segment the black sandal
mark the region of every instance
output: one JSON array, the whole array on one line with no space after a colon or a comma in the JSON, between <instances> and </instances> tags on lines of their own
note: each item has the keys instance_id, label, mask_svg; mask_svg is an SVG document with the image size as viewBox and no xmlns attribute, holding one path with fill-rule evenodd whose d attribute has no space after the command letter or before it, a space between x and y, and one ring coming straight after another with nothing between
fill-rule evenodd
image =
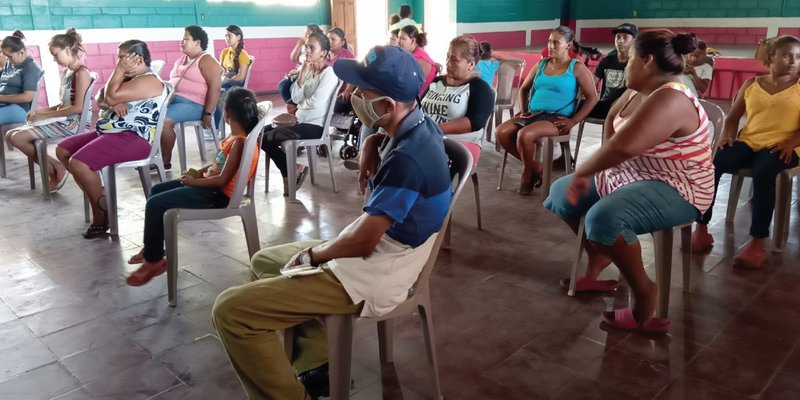
<instances>
[{"instance_id":1,"label":"black sandal","mask_svg":"<svg viewBox=\"0 0 800 400\"><path fill-rule=\"evenodd\" d=\"M110 228L109 224L95 225L93 224L82 234L85 239L91 239L102 236L106 235L106 233Z\"/></svg>"}]
</instances>

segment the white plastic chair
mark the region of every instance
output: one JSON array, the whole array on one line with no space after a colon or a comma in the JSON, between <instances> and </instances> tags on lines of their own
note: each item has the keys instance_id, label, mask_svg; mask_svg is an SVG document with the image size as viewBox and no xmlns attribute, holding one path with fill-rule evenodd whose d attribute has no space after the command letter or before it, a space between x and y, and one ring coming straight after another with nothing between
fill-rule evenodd
<instances>
[{"instance_id":1,"label":"white plastic chair","mask_svg":"<svg viewBox=\"0 0 800 400\"><path fill-rule=\"evenodd\" d=\"M322 131L322 136L317 139L308 139L290 140L282 142L281 146L286 154L287 160L288 184L289 198L291 202L296 202L296 172L295 168L297 153L297 149L301 147L307 147L307 153L310 172L311 183L315 184L316 155L317 157L316 147L323 145L328 149L328 161L333 191L338 192L335 181L335 177L332 159L331 150L332 149L330 136L331 122L336 97L342 84L341 79L336 87L330 95L328 107L325 118ZM269 169L270 161L269 157L264 157L265 161L265 192L269 191Z\"/></svg>"},{"instance_id":2,"label":"white plastic chair","mask_svg":"<svg viewBox=\"0 0 800 400\"><path fill-rule=\"evenodd\" d=\"M161 108L150 153L148 157L140 160L128 161L108 166L103 168L100 173L104 184L104 195L106 198L106 204L111 235L118 235L118 215L116 181L115 177L117 169L134 168L138 170L145 198L149 197L149 192L152 185L149 167L155 165L161 182L166 181L166 174L162 158L160 152L160 140L162 133L164 121L166 118L169 101L165 101ZM167 99L169 99L173 89L172 85L168 82L164 82L168 90ZM84 195L86 217L88 221L88 198Z\"/></svg>"},{"instance_id":3,"label":"white plastic chair","mask_svg":"<svg viewBox=\"0 0 800 400\"><path fill-rule=\"evenodd\" d=\"M517 99L513 88L514 78L518 77L518 84L522 84L525 67L525 61L518 58L508 57L499 67L497 73L497 83L495 104L493 114L495 121L493 125L496 126L502 124L502 115L504 110L509 110L510 117L513 117ZM493 127L491 123L486 133L486 140L491 142L492 131Z\"/></svg>"},{"instance_id":4,"label":"white plastic chair","mask_svg":"<svg viewBox=\"0 0 800 400\"><path fill-rule=\"evenodd\" d=\"M360 317L356 314L323 315L318 318L326 325L328 346L330 385L330 400L345 400L350 398L350 391L353 333L354 326L373 323L378 323L380 358L383 363L393 363L393 329L394 319L419 313L426 345L429 368L429 374L433 380L431 388L435 399L442 399L437 362L431 310L429 279L444 239L450 217L456 201L470 176L473 163L471 153L457 140L444 139L445 149L451 162L450 173L452 178L457 178L455 187L446 218L435 241L429 257L416 282L409 291L408 298L388 314L377 317ZM293 330L289 329L284 332L284 348L290 359L293 351Z\"/></svg>"},{"instance_id":5,"label":"white plastic chair","mask_svg":"<svg viewBox=\"0 0 800 400\"><path fill-rule=\"evenodd\" d=\"M5 161L5 151L7 147L11 151L13 148L10 143L6 142L6 144L0 145L0 177L5 178L7 177ZM19 123L0 125L0 136L5 142L5 136L7 132L25 124L24 123ZM39 93L38 87L33 96L31 103L31 109L35 109L38 105ZM35 190L35 187L33 185L33 180L31 180L31 190ZM44 74L42 72L42 77Z\"/></svg>"},{"instance_id":6,"label":"white plastic chair","mask_svg":"<svg viewBox=\"0 0 800 400\"><path fill-rule=\"evenodd\" d=\"M175 127L176 143L178 148L179 160L181 171L186 171L187 169L185 137L185 129L190 128L194 129L199 150L201 161L206 164L207 158L204 136L205 129L202 125L202 120L196 120L178 123ZM215 148L215 152L219 150L219 141L218 132L216 126L216 122L213 115L211 117L211 129Z\"/></svg>"},{"instance_id":7,"label":"white plastic chair","mask_svg":"<svg viewBox=\"0 0 800 400\"><path fill-rule=\"evenodd\" d=\"M48 144L56 144L63 140L63 136L54 138L45 138L36 140L34 144L37 153L43 194L45 200L51 199L51 195L48 185L45 184L49 179L46 167L41 167L47 165L47 148ZM78 133L88 130L91 121L92 111L91 113L92 93L98 76L96 72L90 72L90 82L85 93L82 111L79 118ZM31 189L35 189L34 162L29 159L28 165Z\"/></svg>"},{"instance_id":8,"label":"white plastic chair","mask_svg":"<svg viewBox=\"0 0 800 400\"><path fill-rule=\"evenodd\" d=\"M178 224L183 221L206 220L217 220L232 217L241 217L245 233L250 258L260 249L260 245L254 199L253 200L255 175L251 179L247 179L252 166L259 161L254 156L258 150L260 138L267 119L265 115L249 134L245 142L243 151L237 174L237 180L233 190L233 194L226 208L204 209L169 209L163 217L166 248L169 305L175 308L177 300L177 282L179 261L178 244Z\"/></svg>"},{"instance_id":9,"label":"white plastic chair","mask_svg":"<svg viewBox=\"0 0 800 400\"><path fill-rule=\"evenodd\" d=\"M165 61L163 60L158 59L156 60L152 60L151 63L150 67L151 71L160 77L160 73L165 65Z\"/></svg>"}]
</instances>

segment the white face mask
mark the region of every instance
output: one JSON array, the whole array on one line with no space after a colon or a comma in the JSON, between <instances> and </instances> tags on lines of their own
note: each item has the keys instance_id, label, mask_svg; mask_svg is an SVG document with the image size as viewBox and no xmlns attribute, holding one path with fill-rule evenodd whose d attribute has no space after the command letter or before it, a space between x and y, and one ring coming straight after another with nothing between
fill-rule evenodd
<instances>
[{"instance_id":1,"label":"white face mask","mask_svg":"<svg viewBox=\"0 0 800 400\"><path fill-rule=\"evenodd\" d=\"M378 116L374 109L373 103L384 99L388 99L388 96L383 96L368 100L364 98L358 90L351 95L351 104L356 115L363 124L373 129L377 129L376 124L383 116Z\"/></svg>"}]
</instances>

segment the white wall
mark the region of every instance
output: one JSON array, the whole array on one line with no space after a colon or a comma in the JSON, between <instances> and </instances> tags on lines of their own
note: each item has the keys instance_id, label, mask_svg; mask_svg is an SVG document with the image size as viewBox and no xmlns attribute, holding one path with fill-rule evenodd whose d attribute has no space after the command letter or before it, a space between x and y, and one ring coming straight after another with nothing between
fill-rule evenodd
<instances>
[{"instance_id":1,"label":"white wall","mask_svg":"<svg viewBox=\"0 0 800 400\"><path fill-rule=\"evenodd\" d=\"M450 41L458 35L456 19L456 4L457 0L425 0L424 5L424 25L427 36L429 42L425 49L430 56L438 63L444 64L446 60L446 56Z\"/></svg>"},{"instance_id":2,"label":"white wall","mask_svg":"<svg viewBox=\"0 0 800 400\"><path fill-rule=\"evenodd\" d=\"M365 0L356 0L356 28L357 44L356 53L358 57L362 57L367 54L370 49L377 45L385 45L388 41L388 12L387 1Z\"/></svg>"}]
</instances>

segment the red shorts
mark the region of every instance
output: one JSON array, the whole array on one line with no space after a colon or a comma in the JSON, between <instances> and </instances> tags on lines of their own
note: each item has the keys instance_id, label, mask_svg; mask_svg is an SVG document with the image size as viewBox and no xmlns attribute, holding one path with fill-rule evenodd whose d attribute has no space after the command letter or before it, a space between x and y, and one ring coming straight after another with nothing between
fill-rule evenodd
<instances>
[{"instance_id":1,"label":"red shorts","mask_svg":"<svg viewBox=\"0 0 800 400\"><path fill-rule=\"evenodd\" d=\"M111 133L98 135L94 130L69 137L61 141L58 146L69 152L72 159L78 160L89 166L91 170L96 171L110 165L124 162L145 159L150 155L151 145L144 139L132 131L127 131L119 133Z\"/></svg>"}]
</instances>

